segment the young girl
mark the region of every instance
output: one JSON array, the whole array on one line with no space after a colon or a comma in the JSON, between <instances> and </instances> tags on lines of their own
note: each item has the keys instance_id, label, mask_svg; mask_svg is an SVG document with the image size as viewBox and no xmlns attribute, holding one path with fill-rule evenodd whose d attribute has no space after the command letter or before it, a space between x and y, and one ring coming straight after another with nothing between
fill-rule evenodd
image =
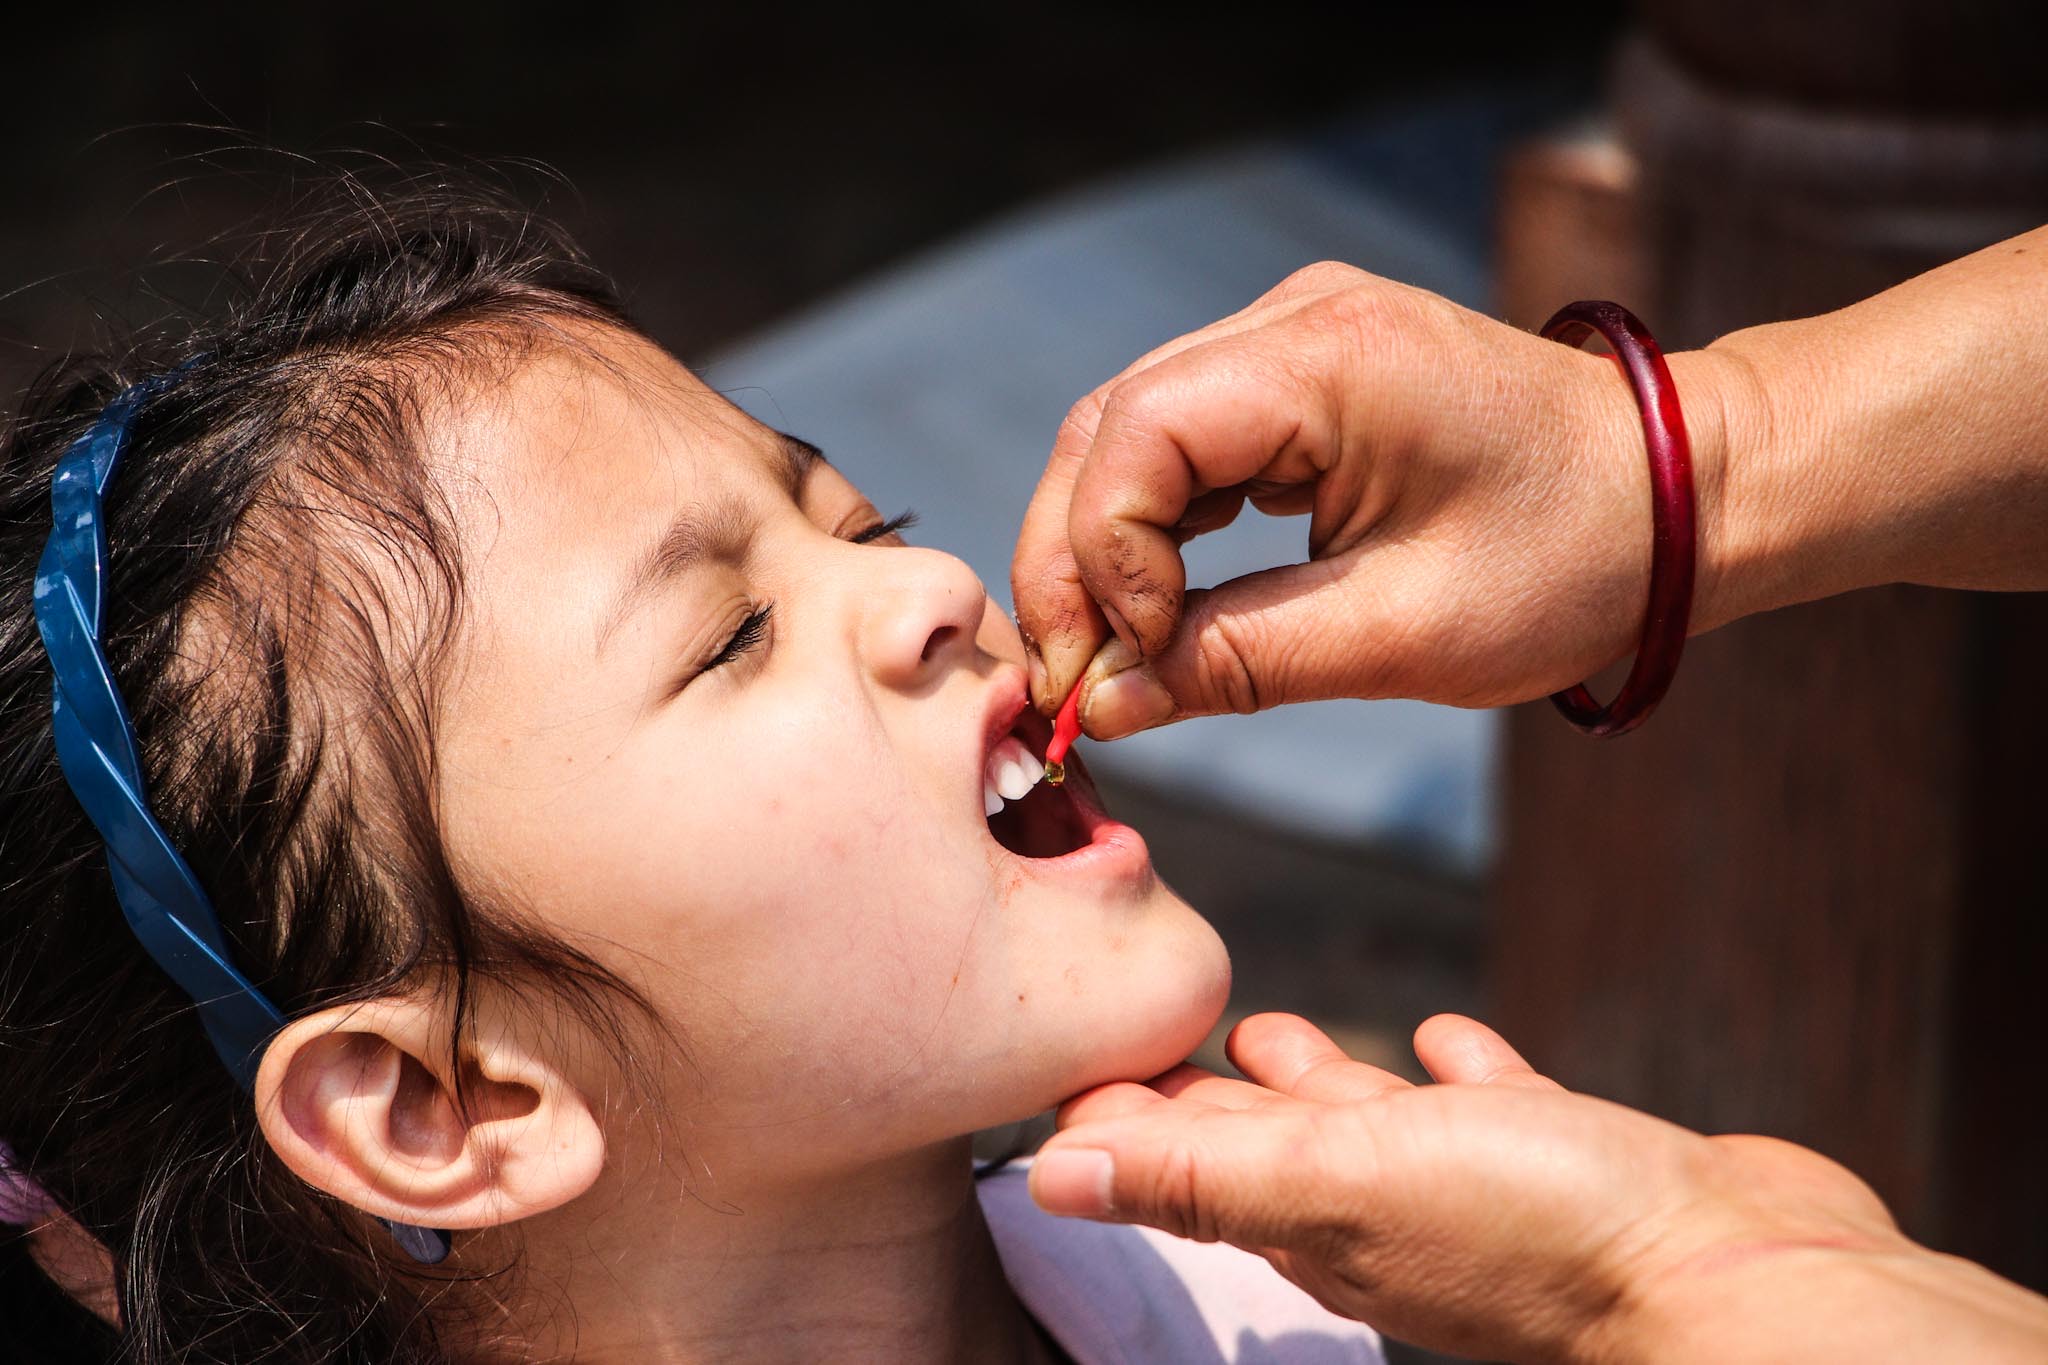
<instances>
[{"instance_id":1,"label":"young girl","mask_svg":"<svg viewBox=\"0 0 2048 1365\"><path fill-rule=\"evenodd\" d=\"M605 283L562 237L516 209L440 193L309 226L246 305L180 347L42 383L6 435L0 747L0 1131L15 1234L4 1271L28 1358L232 1361L1376 1360L1371 1333L1326 1315L1252 1256L1038 1214L1012 1171L973 1182L967 1139L1102 1082L1167 1070L1203 1038L1224 1005L1229 967L1214 932L1155 878L1140 837L1105 814L1087 778L1028 787L1049 728L1027 705L1019 637L958 559L911 545L816 448L741 415L625 321ZM214 908L232 964L283 1019L234 1074L238 1056L125 925L104 844L60 772L52 737L51 662L30 607L59 458L82 432L118 430L124 445L104 493L104 653L137 735L142 798Z\"/></svg>"}]
</instances>

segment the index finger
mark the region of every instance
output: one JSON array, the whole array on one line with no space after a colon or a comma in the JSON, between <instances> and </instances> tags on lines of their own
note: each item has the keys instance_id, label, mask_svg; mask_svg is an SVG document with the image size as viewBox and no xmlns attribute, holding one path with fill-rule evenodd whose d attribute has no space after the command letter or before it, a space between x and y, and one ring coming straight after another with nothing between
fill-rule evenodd
<instances>
[{"instance_id":1,"label":"index finger","mask_svg":"<svg viewBox=\"0 0 2048 1365\"><path fill-rule=\"evenodd\" d=\"M1093 442L1106 385L1077 402L1060 425L1048 463L1028 505L1012 560L1012 597L1019 625L1032 660L1032 700L1043 712L1055 709L1066 697L1097 650L1109 638L1108 624L1084 585L1067 537L1068 514L1074 482Z\"/></svg>"},{"instance_id":2,"label":"index finger","mask_svg":"<svg viewBox=\"0 0 2048 1365\"><path fill-rule=\"evenodd\" d=\"M1151 350L1073 405L1059 427L1047 465L1028 505L1012 560L1012 599L1027 648L1033 658L1032 699L1048 715L1063 701L1111 633L1108 624L1084 582L1069 541L1070 513L1076 482L1093 451L1109 395L1127 382L1196 347L1266 325L1316 297L1355 283L1362 273L1343 266L1324 263L1297 271L1244 309Z\"/></svg>"},{"instance_id":3,"label":"index finger","mask_svg":"<svg viewBox=\"0 0 2048 1365\"><path fill-rule=\"evenodd\" d=\"M1307 1102L1338 1104L1369 1099L1390 1091L1410 1088L1410 1082L1386 1070L1351 1058L1327 1035L1303 1018L1284 1014L1264 1014L1247 1017L1233 1029L1225 1045L1232 1062L1259 1086Z\"/></svg>"},{"instance_id":4,"label":"index finger","mask_svg":"<svg viewBox=\"0 0 2048 1365\"><path fill-rule=\"evenodd\" d=\"M1196 495L1266 476L1284 483L1311 482L1338 449L1323 340L1314 329L1280 326L1212 338L1122 381L1103 398L1092 444L1074 472L1065 534L1081 581L1100 607L1123 618L1141 654L1150 659L1165 650L1178 624L1187 585L1176 529Z\"/></svg>"},{"instance_id":5,"label":"index finger","mask_svg":"<svg viewBox=\"0 0 2048 1365\"><path fill-rule=\"evenodd\" d=\"M1439 1014L1419 1025L1415 1037L1415 1053L1438 1082L1512 1087L1543 1090L1563 1090L1556 1081L1535 1071L1499 1034L1475 1020L1452 1014Z\"/></svg>"}]
</instances>

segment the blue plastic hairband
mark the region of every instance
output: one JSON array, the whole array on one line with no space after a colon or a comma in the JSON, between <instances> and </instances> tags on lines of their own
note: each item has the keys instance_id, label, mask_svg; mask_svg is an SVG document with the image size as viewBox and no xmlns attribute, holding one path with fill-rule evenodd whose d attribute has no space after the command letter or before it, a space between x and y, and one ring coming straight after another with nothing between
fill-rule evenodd
<instances>
[{"instance_id":1,"label":"blue plastic hairband","mask_svg":"<svg viewBox=\"0 0 2048 1365\"><path fill-rule=\"evenodd\" d=\"M107 551L101 498L126 446L131 423L142 405L177 379L177 371L138 382L117 396L59 460L52 486L53 528L41 556L34 586L34 613L54 672L52 713L56 750L68 783L106 845L112 880L124 917L146 951L195 1003L207 1036L242 1089L251 1092L264 1047L285 1022L284 1014L233 965L214 910L187 864L148 809L133 727L100 645ZM447 1232L382 1220L406 1254L428 1265L445 1259L450 1245Z\"/></svg>"}]
</instances>

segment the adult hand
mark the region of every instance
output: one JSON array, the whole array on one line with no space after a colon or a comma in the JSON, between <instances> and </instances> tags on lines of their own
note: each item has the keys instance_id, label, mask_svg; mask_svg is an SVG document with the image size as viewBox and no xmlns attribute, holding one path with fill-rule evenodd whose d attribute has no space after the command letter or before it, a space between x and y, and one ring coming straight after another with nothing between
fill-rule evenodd
<instances>
[{"instance_id":1,"label":"adult hand","mask_svg":"<svg viewBox=\"0 0 2048 1365\"><path fill-rule=\"evenodd\" d=\"M1091 736L1108 738L1176 718L1327 697L1409 696L1474 706L1526 699L1573 683L1629 651L1640 628L1650 561L1650 493L1640 425L1625 381L1609 360L1537 338L1421 291L1328 263L1300 271L1244 311L1155 351L1077 403L1065 421L1025 520L1013 563L1014 602L1033 657L1033 698L1050 710L1088 668L1082 718ZM1180 545L1229 524L1247 501L1268 515L1307 514L1307 563L1269 569L1206 591L1187 591ZM1691 355L1673 360L1694 439L1705 539L1713 538L1723 361ZM1713 555L1702 553L1702 596L1712 592Z\"/></svg>"},{"instance_id":2,"label":"adult hand","mask_svg":"<svg viewBox=\"0 0 2048 1365\"><path fill-rule=\"evenodd\" d=\"M1535 1072L1497 1035L1471 1020L1439 1015L1417 1031L1416 1053L1440 1084L1420 1087L1349 1058L1306 1020L1267 1014L1240 1023L1228 1045L1247 1082L1184 1067L1148 1085L1113 1083L1071 1101L1030 1173L1033 1196L1049 1211L1137 1223L1256 1251L1329 1308L1431 1348L1506 1360L2040 1359L2048 1341L2048 1302L1969 1264L1929 1253L1902 1237L1876 1195L1838 1164L1789 1143L1751 1136L1708 1138L1618 1105L1569 1093Z\"/></svg>"},{"instance_id":3,"label":"adult hand","mask_svg":"<svg viewBox=\"0 0 2048 1365\"><path fill-rule=\"evenodd\" d=\"M1088 734L1105 739L1182 717L1331 697L1407 696L1471 706L1530 699L1580 680L1634 647L1647 595L1651 508L1642 433L1626 384L1613 365L1347 266L1319 265L1297 273L1243 312L1163 346L1079 401L1064 422L1022 528L1011 571L1014 598L1031 657L1033 699L1049 713L1087 671L1081 715ZM2048 587L2048 413L2034 380L2048 360L2048 227L1977 253L1832 315L1749 329L1668 357L1692 441L1699 530L1694 632L1758 611L1881 582L2011 590ZM1208 591L1188 591L1178 548L1190 537L1227 526L1247 502L1270 514L1308 513L1307 562L1247 575Z\"/></svg>"}]
</instances>

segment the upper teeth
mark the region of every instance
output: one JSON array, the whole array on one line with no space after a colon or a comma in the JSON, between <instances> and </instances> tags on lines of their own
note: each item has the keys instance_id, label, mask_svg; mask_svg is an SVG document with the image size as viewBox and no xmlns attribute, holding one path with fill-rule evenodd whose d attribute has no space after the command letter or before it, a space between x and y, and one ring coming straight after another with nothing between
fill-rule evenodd
<instances>
[{"instance_id":1,"label":"upper teeth","mask_svg":"<svg viewBox=\"0 0 2048 1365\"><path fill-rule=\"evenodd\" d=\"M985 815L992 817L1003 809L1006 800L1017 800L1027 795L1043 774L1043 765L1033 757L1022 741L1014 736L1007 736L992 748L985 762L984 773L984 799Z\"/></svg>"}]
</instances>

